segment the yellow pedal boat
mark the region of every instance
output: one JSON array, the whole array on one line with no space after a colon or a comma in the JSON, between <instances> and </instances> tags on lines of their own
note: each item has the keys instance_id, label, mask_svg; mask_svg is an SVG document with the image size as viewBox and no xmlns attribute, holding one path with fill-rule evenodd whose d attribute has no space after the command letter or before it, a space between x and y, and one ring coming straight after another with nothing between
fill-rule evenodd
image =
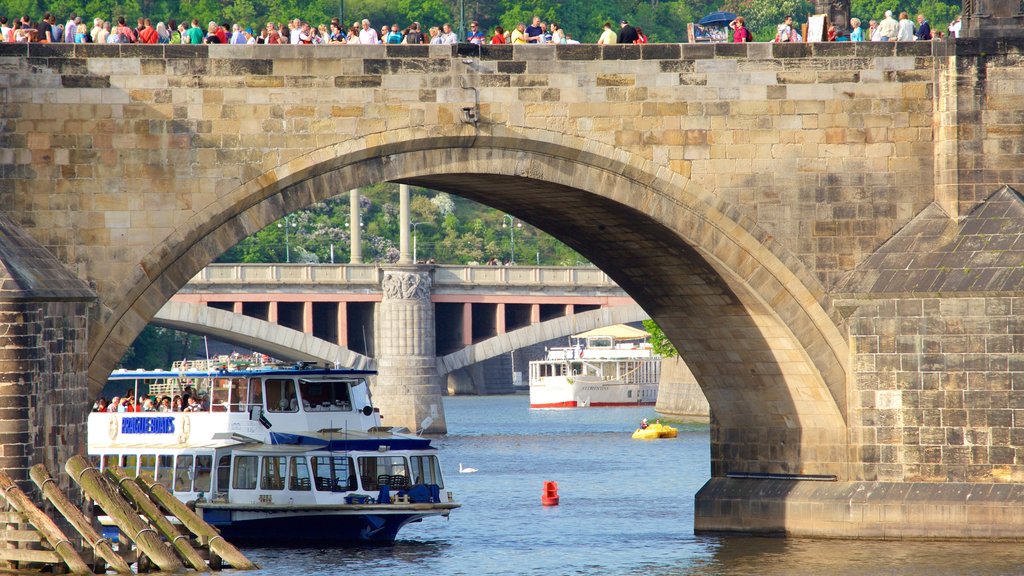
<instances>
[{"instance_id":1,"label":"yellow pedal boat","mask_svg":"<svg viewBox=\"0 0 1024 576\"><path fill-rule=\"evenodd\" d=\"M650 424L646 429L638 428L632 435L632 439L642 439L646 440L664 438L676 438L678 433L677 429L670 426L659 423Z\"/></svg>"}]
</instances>

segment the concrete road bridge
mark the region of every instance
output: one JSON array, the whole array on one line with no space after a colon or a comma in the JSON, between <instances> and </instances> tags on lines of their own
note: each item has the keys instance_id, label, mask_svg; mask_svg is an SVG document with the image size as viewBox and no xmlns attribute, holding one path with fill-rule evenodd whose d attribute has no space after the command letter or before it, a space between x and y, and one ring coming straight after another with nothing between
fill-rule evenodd
<instances>
[{"instance_id":1,"label":"concrete road bridge","mask_svg":"<svg viewBox=\"0 0 1024 576\"><path fill-rule=\"evenodd\" d=\"M711 405L711 480L696 497L696 528L821 536L1022 538L1024 532L1024 431L1019 418L1024 371L1024 208L1017 190L1024 190L1024 42L983 34L950 42L611 46L332 46L318 47L0 45L0 198L4 279L0 302L5 344L0 360L3 442L0 464L16 475L38 460L52 466L83 446L89 390L98 390L136 335L189 280L233 244L293 211L360 186L389 181L454 192L508 212L558 237L601 268L677 341ZM414 266L395 266L382 273L381 330L410 329L420 336L380 343L378 398L395 418L415 422L440 391L429 275ZM966 26L1013 19L1001 9L985 20L968 13Z\"/></svg>"},{"instance_id":2,"label":"concrete road bridge","mask_svg":"<svg viewBox=\"0 0 1024 576\"><path fill-rule=\"evenodd\" d=\"M175 302L199 304L251 317L308 334L365 355L374 355L375 320L382 297L381 284L385 268L372 264L215 264L205 268L191 280L171 300ZM430 300L434 307L436 342L435 355L442 356L504 333L557 318L607 307L633 305L634 301L602 271L592 267L514 267L425 265L421 268L431 274Z\"/></svg>"}]
</instances>

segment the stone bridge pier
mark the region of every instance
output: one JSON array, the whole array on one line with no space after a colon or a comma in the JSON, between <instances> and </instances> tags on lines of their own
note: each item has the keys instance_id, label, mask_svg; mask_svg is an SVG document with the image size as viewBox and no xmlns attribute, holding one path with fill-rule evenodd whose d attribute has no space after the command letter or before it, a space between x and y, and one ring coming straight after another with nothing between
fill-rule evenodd
<instances>
[{"instance_id":1,"label":"stone bridge pier","mask_svg":"<svg viewBox=\"0 0 1024 576\"><path fill-rule=\"evenodd\" d=\"M382 411L384 425L408 428L413 433L442 434L447 431L442 402L442 383L437 367L434 306L430 299L432 280L430 266L407 265L384 268L381 282L382 296L376 323L377 359L378 373L373 391L375 405Z\"/></svg>"}]
</instances>

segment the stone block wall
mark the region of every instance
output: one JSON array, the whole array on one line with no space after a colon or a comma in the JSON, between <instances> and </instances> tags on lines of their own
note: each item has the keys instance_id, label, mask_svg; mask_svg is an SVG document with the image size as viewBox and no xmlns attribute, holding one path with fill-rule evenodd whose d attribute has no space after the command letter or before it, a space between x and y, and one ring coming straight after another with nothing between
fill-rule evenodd
<instances>
[{"instance_id":1,"label":"stone block wall","mask_svg":"<svg viewBox=\"0 0 1024 576\"><path fill-rule=\"evenodd\" d=\"M25 487L29 486L28 468L37 463L44 463L55 478L60 477L64 490L68 488L68 478L59 473L70 456L84 452L86 444L86 419L91 406L86 383L87 349L87 305L80 302L0 302L0 323L3 333L0 339L0 466Z\"/></svg>"},{"instance_id":2,"label":"stone block wall","mask_svg":"<svg viewBox=\"0 0 1024 576\"><path fill-rule=\"evenodd\" d=\"M851 460L855 466L852 479L903 482L960 482L983 483L1024 482L1024 297L966 297L884 299L862 305L850 325L856 371L851 414Z\"/></svg>"}]
</instances>

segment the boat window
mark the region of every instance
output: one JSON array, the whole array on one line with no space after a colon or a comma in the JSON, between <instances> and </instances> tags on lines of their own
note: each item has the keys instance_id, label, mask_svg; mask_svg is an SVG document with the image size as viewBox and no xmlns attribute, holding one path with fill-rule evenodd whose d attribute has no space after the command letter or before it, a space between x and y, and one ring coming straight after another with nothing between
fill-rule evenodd
<instances>
[{"instance_id":1,"label":"boat window","mask_svg":"<svg viewBox=\"0 0 1024 576\"><path fill-rule=\"evenodd\" d=\"M578 375L583 373L583 362L571 362L571 374Z\"/></svg>"},{"instance_id":2,"label":"boat window","mask_svg":"<svg viewBox=\"0 0 1024 576\"><path fill-rule=\"evenodd\" d=\"M174 492L191 492L192 482L193 455L178 455L175 469L174 488Z\"/></svg>"},{"instance_id":3,"label":"boat window","mask_svg":"<svg viewBox=\"0 0 1024 576\"><path fill-rule=\"evenodd\" d=\"M121 457L120 466L128 476L137 476L137 455L122 455Z\"/></svg>"},{"instance_id":4,"label":"boat window","mask_svg":"<svg viewBox=\"0 0 1024 576\"><path fill-rule=\"evenodd\" d=\"M349 383L345 381L320 381L300 380L299 385L300 396L305 411L351 411L352 405L349 393Z\"/></svg>"},{"instance_id":5,"label":"boat window","mask_svg":"<svg viewBox=\"0 0 1024 576\"><path fill-rule=\"evenodd\" d=\"M174 470L174 455L159 455L156 477L156 482L162 485L170 491L172 487Z\"/></svg>"},{"instance_id":6,"label":"boat window","mask_svg":"<svg viewBox=\"0 0 1024 576\"><path fill-rule=\"evenodd\" d=\"M283 490L285 486L286 464L286 457L282 456L264 456L262 464L262 474L260 488L264 490Z\"/></svg>"},{"instance_id":7,"label":"boat window","mask_svg":"<svg viewBox=\"0 0 1024 576\"><path fill-rule=\"evenodd\" d=\"M268 412L298 412L298 406L294 381L290 379L267 379L265 383L266 389L266 407Z\"/></svg>"},{"instance_id":8,"label":"boat window","mask_svg":"<svg viewBox=\"0 0 1024 576\"><path fill-rule=\"evenodd\" d=\"M311 484L308 467L306 461L306 457L301 456L299 457L291 457L290 461L289 488L294 491L311 491Z\"/></svg>"},{"instance_id":9,"label":"boat window","mask_svg":"<svg viewBox=\"0 0 1024 576\"><path fill-rule=\"evenodd\" d=\"M213 455L197 455L195 460L196 466L194 488L194 492L208 492L211 486L211 482L213 459Z\"/></svg>"},{"instance_id":10,"label":"boat window","mask_svg":"<svg viewBox=\"0 0 1024 576\"><path fill-rule=\"evenodd\" d=\"M119 456L117 455L107 454L102 457L102 468L105 469L114 466L119 465Z\"/></svg>"},{"instance_id":11,"label":"boat window","mask_svg":"<svg viewBox=\"0 0 1024 576\"><path fill-rule=\"evenodd\" d=\"M351 458L343 457L318 456L312 458L314 483L318 491L347 491L356 490L354 470Z\"/></svg>"},{"instance_id":12,"label":"boat window","mask_svg":"<svg viewBox=\"0 0 1024 576\"><path fill-rule=\"evenodd\" d=\"M232 488L237 489L252 490L256 488L257 472L258 460L256 456L236 456L234 462Z\"/></svg>"},{"instance_id":13,"label":"boat window","mask_svg":"<svg viewBox=\"0 0 1024 576\"><path fill-rule=\"evenodd\" d=\"M408 487L408 471L406 465L405 458L400 456L391 456L375 457L359 457L359 463L360 481L364 490L378 490L380 485L378 479L382 476L401 476L406 478L405 483ZM397 488L393 484L391 488Z\"/></svg>"},{"instance_id":14,"label":"boat window","mask_svg":"<svg viewBox=\"0 0 1024 576\"><path fill-rule=\"evenodd\" d=\"M229 490L230 484L230 478L231 458L230 454L225 454L220 457L218 462L216 486L217 484L217 491L225 493Z\"/></svg>"},{"instance_id":15,"label":"boat window","mask_svg":"<svg viewBox=\"0 0 1024 576\"><path fill-rule=\"evenodd\" d=\"M250 378L249 385L249 392L250 396L248 402L250 406L263 406L263 394L261 382L259 378Z\"/></svg>"},{"instance_id":16,"label":"boat window","mask_svg":"<svg viewBox=\"0 0 1024 576\"><path fill-rule=\"evenodd\" d=\"M413 484L424 484L429 485L434 484L443 489L444 487L437 456L411 456L410 460L413 482Z\"/></svg>"},{"instance_id":17,"label":"boat window","mask_svg":"<svg viewBox=\"0 0 1024 576\"><path fill-rule=\"evenodd\" d=\"M214 378L213 380L210 401L210 408L212 412L224 412L228 411L229 393L231 383L231 379L227 378Z\"/></svg>"},{"instance_id":18,"label":"boat window","mask_svg":"<svg viewBox=\"0 0 1024 576\"><path fill-rule=\"evenodd\" d=\"M139 469L137 475L140 476L144 474L148 475L151 478L155 478L156 462L156 456L152 454L141 455L139 459Z\"/></svg>"},{"instance_id":19,"label":"boat window","mask_svg":"<svg viewBox=\"0 0 1024 576\"><path fill-rule=\"evenodd\" d=\"M231 382L230 407L230 412L247 412L248 387L248 380L244 378L233 378Z\"/></svg>"}]
</instances>

